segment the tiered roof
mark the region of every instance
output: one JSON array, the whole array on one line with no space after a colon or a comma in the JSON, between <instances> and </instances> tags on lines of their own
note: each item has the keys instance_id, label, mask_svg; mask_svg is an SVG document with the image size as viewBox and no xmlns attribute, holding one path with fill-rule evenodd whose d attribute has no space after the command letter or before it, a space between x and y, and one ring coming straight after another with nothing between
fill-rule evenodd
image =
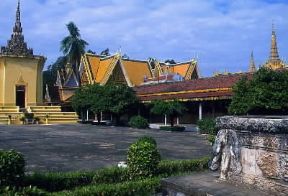
<instances>
[{"instance_id":1,"label":"tiered roof","mask_svg":"<svg viewBox=\"0 0 288 196\"><path fill-rule=\"evenodd\" d=\"M81 76L83 84L91 84L98 83L104 85L108 82L110 78L115 77L115 74L122 75L123 78L128 86L132 87L141 85L147 80L159 81L159 77L171 74L178 74L182 76L185 80L190 80L193 78L198 78L197 63L195 60L183 63L179 63L174 65L169 65L155 61L155 66L151 66L151 61L134 60L123 58L120 54L116 54L112 56L106 57L101 56L87 53L82 57L81 64L82 68L83 66L82 76Z\"/></svg>"},{"instance_id":2,"label":"tiered roof","mask_svg":"<svg viewBox=\"0 0 288 196\"><path fill-rule=\"evenodd\" d=\"M166 83L155 85L151 85L135 87L134 89L137 95L141 101L145 102L149 102L153 100L169 100L178 99L184 101L189 101L187 100L196 101L208 100L227 99L231 99L232 93L232 89L233 85L243 77L246 76L249 78L252 78L252 73L241 73L239 74L220 75L214 77L197 79L193 80L174 83Z\"/></svg>"},{"instance_id":3,"label":"tiered roof","mask_svg":"<svg viewBox=\"0 0 288 196\"><path fill-rule=\"evenodd\" d=\"M27 47L27 45L25 41L24 40L24 36L22 33L23 30L21 25L20 14L20 0L18 0L18 4L16 14L16 19L15 23L11 37L11 39L7 41L7 46L3 47L1 47L1 51L0 53L4 55L27 56L32 57L33 55L33 49Z\"/></svg>"}]
</instances>

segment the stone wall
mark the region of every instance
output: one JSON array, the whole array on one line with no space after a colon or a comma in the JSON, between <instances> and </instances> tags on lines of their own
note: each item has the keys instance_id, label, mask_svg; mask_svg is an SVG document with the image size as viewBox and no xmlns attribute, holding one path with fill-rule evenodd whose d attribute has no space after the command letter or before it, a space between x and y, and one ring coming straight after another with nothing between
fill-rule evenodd
<instances>
[{"instance_id":1,"label":"stone wall","mask_svg":"<svg viewBox=\"0 0 288 196\"><path fill-rule=\"evenodd\" d=\"M221 160L220 171L223 179L236 183L244 183L252 185L258 188L272 193L278 195L288 195L288 117L259 117L255 116L249 117L240 117L227 116L216 119L217 125L220 130L217 137L214 147L215 158L212 160L214 161L218 159Z\"/></svg>"}]
</instances>

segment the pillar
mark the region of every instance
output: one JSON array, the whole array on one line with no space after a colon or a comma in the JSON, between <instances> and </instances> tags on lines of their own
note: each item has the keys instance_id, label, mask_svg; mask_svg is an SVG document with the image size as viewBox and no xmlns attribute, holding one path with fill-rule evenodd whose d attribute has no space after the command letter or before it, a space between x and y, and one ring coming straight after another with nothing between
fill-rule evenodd
<instances>
[{"instance_id":1,"label":"pillar","mask_svg":"<svg viewBox=\"0 0 288 196\"><path fill-rule=\"evenodd\" d=\"M215 118L215 103L212 102L212 117Z\"/></svg>"},{"instance_id":2,"label":"pillar","mask_svg":"<svg viewBox=\"0 0 288 196\"><path fill-rule=\"evenodd\" d=\"M89 121L89 110L87 108L86 115L86 121Z\"/></svg>"},{"instance_id":3,"label":"pillar","mask_svg":"<svg viewBox=\"0 0 288 196\"><path fill-rule=\"evenodd\" d=\"M199 102L199 120L202 120L202 104L203 103Z\"/></svg>"},{"instance_id":4,"label":"pillar","mask_svg":"<svg viewBox=\"0 0 288 196\"><path fill-rule=\"evenodd\" d=\"M165 120L164 124L166 127L167 123L167 115L165 115Z\"/></svg>"}]
</instances>

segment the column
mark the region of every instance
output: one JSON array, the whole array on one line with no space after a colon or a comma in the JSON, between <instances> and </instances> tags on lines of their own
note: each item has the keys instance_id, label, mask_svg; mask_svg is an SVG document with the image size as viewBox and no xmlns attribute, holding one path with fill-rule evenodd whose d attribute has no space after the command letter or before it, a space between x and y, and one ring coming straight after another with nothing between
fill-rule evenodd
<instances>
[{"instance_id":1,"label":"column","mask_svg":"<svg viewBox=\"0 0 288 196\"><path fill-rule=\"evenodd\" d=\"M203 103L199 102L199 120L202 120L202 104Z\"/></svg>"},{"instance_id":2,"label":"column","mask_svg":"<svg viewBox=\"0 0 288 196\"><path fill-rule=\"evenodd\" d=\"M86 120L89 121L89 110L87 108L86 115Z\"/></svg>"},{"instance_id":3,"label":"column","mask_svg":"<svg viewBox=\"0 0 288 196\"><path fill-rule=\"evenodd\" d=\"M165 115L165 120L164 124L166 127L167 123L167 115Z\"/></svg>"}]
</instances>

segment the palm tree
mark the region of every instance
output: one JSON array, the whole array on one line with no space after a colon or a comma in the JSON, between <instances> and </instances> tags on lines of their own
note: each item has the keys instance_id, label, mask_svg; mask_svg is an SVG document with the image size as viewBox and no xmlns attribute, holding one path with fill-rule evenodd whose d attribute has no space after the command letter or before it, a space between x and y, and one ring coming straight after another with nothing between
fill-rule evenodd
<instances>
[{"instance_id":1,"label":"palm tree","mask_svg":"<svg viewBox=\"0 0 288 196\"><path fill-rule=\"evenodd\" d=\"M67 24L67 28L69 32L69 35L62 40L61 43L61 47L60 49L63 53L68 58L70 63L72 66L73 71L77 78L79 82L79 85L81 85L80 80L79 67L81 59L81 57L85 52L85 48L88 44L85 40L81 39L81 36L78 27L72 22L71 22Z\"/></svg>"}]
</instances>

